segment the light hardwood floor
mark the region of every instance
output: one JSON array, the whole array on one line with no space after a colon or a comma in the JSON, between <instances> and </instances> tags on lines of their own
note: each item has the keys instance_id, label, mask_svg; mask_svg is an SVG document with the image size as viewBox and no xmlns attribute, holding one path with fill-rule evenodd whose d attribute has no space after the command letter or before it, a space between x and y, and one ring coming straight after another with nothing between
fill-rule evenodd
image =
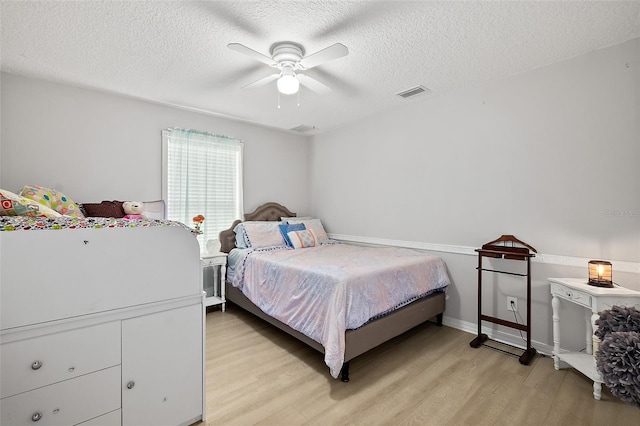
<instances>
[{"instance_id":1,"label":"light hardwood floor","mask_svg":"<svg viewBox=\"0 0 640 426\"><path fill-rule=\"evenodd\" d=\"M227 311L214 310L207 314L207 418L208 425L467 425L640 425L640 410L613 397L604 387L601 401L592 398L592 382L573 369L555 371L552 358L537 356L530 366L520 365L517 358L486 348L473 349L468 344L475 336L452 328L427 323L351 361L350 380L347 384L331 378L321 354L229 303Z\"/></svg>"}]
</instances>

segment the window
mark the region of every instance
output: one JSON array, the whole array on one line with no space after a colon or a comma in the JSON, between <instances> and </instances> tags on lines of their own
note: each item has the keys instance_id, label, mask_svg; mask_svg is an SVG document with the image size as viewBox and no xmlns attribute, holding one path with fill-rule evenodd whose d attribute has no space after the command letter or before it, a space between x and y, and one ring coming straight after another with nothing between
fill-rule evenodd
<instances>
[{"instance_id":1,"label":"window","mask_svg":"<svg viewBox=\"0 0 640 426\"><path fill-rule=\"evenodd\" d=\"M201 227L202 233L198 237L202 253L207 251L207 242L218 238L219 232L230 227L234 220L242 218L242 157L243 145L241 141L233 138L193 130L177 129L165 129L162 133L163 148L162 191L163 198L166 202L167 219L183 222L188 226L193 227L193 217L203 215L205 220Z\"/></svg>"}]
</instances>

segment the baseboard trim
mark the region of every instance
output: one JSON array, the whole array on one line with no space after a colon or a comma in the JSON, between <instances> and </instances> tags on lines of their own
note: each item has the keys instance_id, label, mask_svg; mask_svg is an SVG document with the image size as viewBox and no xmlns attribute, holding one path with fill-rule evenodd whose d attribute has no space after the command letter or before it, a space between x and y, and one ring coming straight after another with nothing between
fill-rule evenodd
<instances>
[{"instance_id":1,"label":"baseboard trim","mask_svg":"<svg viewBox=\"0 0 640 426\"><path fill-rule=\"evenodd\" d=\"M329 238L341 241L363 244L380 245L410 248L429 251L477 256L475 247L451 245L420 242L387 239L357 236L341 234L329 234ZM531 261L537 263L576 267L586 268L591 259L587 258L538 253ZM608 260L614 264L615 271L640 274L640 262L634 262L606 259L599 260Z\"/></svg>"}]
</instances>

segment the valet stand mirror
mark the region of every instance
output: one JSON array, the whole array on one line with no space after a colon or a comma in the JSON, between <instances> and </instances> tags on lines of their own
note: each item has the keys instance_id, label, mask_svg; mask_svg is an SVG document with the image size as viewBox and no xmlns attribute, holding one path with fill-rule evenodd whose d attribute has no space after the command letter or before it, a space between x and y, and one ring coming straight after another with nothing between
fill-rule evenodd
<instances>
[{"instance_id":1,"label":"valet stand mirror","mask_svg":"<svg viewBox=\"0 0 640 426\"><path fill-rule=\"evenodd\" d=\"M527 366L536 354L536 349L531 346L531 271L531 259L538 252L535 248L511 235L503 235L499 238L485 244L479 249L474 250L478 253L478 330L477 337L470 342L470 347L477 348L483 346L488 339L487 335L482 332L482 321L485 321L516 329L526 333L526 349L519 358L519 362ZM482 285L483 272L487 272L517 276L525 278L527 287L526 304L526 323L522 324L488 315L482 314ZM494 258L526 262L526 273L521 273L487 268L483 267L483 258ZM492 346L488 347L513 355L511 353Z\"/></svg>"}]
</instances>

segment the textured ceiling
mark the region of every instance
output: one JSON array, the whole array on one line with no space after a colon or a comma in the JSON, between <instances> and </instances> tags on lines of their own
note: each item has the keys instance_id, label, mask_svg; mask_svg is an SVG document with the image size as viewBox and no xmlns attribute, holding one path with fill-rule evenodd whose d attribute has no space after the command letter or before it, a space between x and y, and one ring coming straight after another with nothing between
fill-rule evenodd
<instances>
[{"instance_id":1,"label":"textured ceiling","mask_svg":"<svg viewBox=\"0 0 640 426\"><path fill-rule=\"evenodd\" d=\"M395 108L465 87L502 78L640 36L640 1L575 1L559 2L517 1L465 2L397 1L104 1L1 1L1 69L6 72L106 91L231 117L282 129L290 129L300 125L315 126L314 134L384 110ZM299 102L296 95L281 97L279 110L275 83L251 90L240 87L273 73L272 68L226 47L229 42L241 43L268 56L271 44L286 40L302 44L309 55L337 42L347 45L350 55L308 70L307 74L334 89L328 94L318 95L302 87ZM402 99L394 93L422 84L431 91L412 99Z\"/></svg>"}]
</instances>

